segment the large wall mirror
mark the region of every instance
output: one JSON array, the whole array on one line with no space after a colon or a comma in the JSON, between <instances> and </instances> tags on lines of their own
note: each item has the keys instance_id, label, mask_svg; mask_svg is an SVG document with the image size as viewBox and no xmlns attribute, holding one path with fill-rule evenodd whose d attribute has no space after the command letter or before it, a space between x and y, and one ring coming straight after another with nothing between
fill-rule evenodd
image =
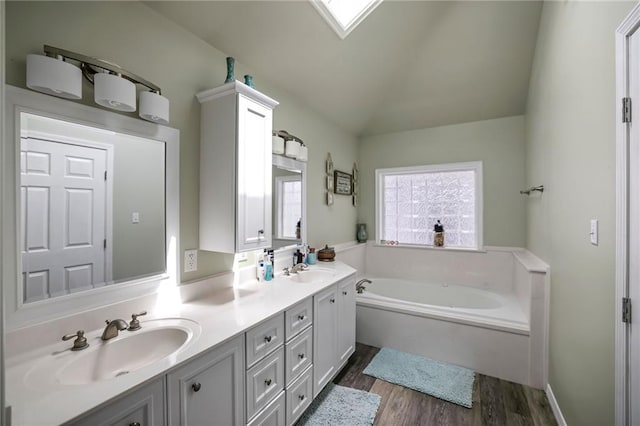
<instances>
[{"instance_id":1,"label":"large wall mirror","mask_svg":"<svg viewBox=\"0 0 640 426\"><path fill-rule=\"evenodd\" d=\"M5 302L9 326L20 326L155 291L164 281L177 285L178 245L178 130L21 89L7 87L7 127L4 141L13 152L5 158L11 176L5 175L7 193L14 193L16 206L12 220L15 225L12 253L15 257L14 279L4 281L16 283L5 289Z\"/></svg>"},{"instance_id":2,"label":"large wall mirror","mask_svg":"<svg viewBox=\"0 0 640 426\"><path fill-rule=\"evenodd\" d=\"M272 239L272 246L275 250L306 243L306 231L307 227L306 218L306 163L278 155L272 155L272 210L272 228L273 232Z\"/></svg>"}]
</instances>

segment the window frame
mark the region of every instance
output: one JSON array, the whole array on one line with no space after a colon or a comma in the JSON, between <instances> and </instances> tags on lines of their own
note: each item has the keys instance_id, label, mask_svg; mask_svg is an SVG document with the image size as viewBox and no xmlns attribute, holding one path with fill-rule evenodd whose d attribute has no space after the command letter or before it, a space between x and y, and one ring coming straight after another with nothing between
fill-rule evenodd
<instances>
[{"instance_id":1,"label":"window frame","mask_svg":"<svg viewBox=\"0 0 640 426\"><path fill-rule=\"evenodd\" d=\"M473 171L475 174L475 213L476 247L448 246L447 248L445 236L445 247L438 247L439 250L445 249L454 250L471 250L482 251L484 246L483 239L483 161L471 161L465 162L434 164L402 167L384 168L375 170L375 214L376 244L380 245L384 245L381 238L383 234L384 224L384 195L383 180L385 176L415 174L466 171ZM405 244L397 244L396 246L423 248L436 248L431 244L426 245L418 244Z\"/></svg>"},{"instance_id":2,"label":"window frame","mask_svg":"<svg viewBox=\"0 0 640 426\"><path fill-rule=\"evenodd\" d=\"M302 199L302 181L301 177L287 175L285 176L279 176L275 177L275 202L276 218L277 216L275 234L277 239L294 241L299 240L295 237L284 236L283 229L284 231L284 184L291 182L299 182L301 187L300 195ZM301 219L302 217L302 207L301 209Z\"/></svg>"}]
</instances>

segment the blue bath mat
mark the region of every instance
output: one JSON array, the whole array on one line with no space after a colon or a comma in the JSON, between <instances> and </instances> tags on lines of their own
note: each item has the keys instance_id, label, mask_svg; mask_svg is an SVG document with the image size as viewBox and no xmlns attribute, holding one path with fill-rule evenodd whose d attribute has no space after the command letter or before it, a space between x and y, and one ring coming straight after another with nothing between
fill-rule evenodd
<instances>
[{"instance_id":1,"label":"blue bath mat","mask_svg":"<svg viewBox=\"0 0 640 426\"><path fill-rule=\"evenodd\" d=\"M417 355L406 353L386 347L380 350L362 373L427 394L468 408L472 408L472 391L475 374L473 370L430 359Z\"/></svg>"},{"instance_id":2,"label":"blue bath mat","mask_svg":"<svg viewBox=\"0 0 640 426\"><path fill-rule=\"evenodd\" d=\"M371 393L355 389L345 387L329 383L325 388L311 404L297 423L296 426L328 426L338 425L361 426L369 426L373 425L376 413L381 400L381 396Z\"/></svg>"}]
</instances>

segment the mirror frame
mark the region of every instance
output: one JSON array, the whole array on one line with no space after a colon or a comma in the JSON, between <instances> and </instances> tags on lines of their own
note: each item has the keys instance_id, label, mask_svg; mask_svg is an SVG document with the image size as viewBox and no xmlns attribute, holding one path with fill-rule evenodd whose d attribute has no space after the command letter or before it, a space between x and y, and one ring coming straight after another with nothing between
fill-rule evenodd
<instances>
[{"instance_id":1,"label":"mirror frame","mask_svg":"<svg viewBox=\"0 0 640 426\"><path fill-rule=\"evenodd\" d=\"M273 166L288 170L300 170L301 174L302 194L301 193L302 211L301 237L300 242L278 248L277 250L284 250L293 247L307 244L307 163L280 155L272 154L272 168ZM272 202L275 202L275 191L272 191ZM274 226L271 233L275 232L275 228Z\"/></svg>"},{"instance_id":2,"label":"mirror frame","mask_svg":"<svg viewBox=\"0 0 640 426\"><path fill-rule=\"evenodd\" d=\"M179 130L59 98L11 86L5 84L5 114L3 178L3 193L5 197L2 214L2 278L4 298L5 326L8 331L103 306L155 293L162 287L179 285ZM165 143L165 204L166 272L157 275L125 281L91 290L25 304L19 298L17 287L22 281L22 273L20 249L20 226L19 222L21 205L19 185L20 179L20 115L23 112L155 140Z\"/></svg>"}]
</instances>

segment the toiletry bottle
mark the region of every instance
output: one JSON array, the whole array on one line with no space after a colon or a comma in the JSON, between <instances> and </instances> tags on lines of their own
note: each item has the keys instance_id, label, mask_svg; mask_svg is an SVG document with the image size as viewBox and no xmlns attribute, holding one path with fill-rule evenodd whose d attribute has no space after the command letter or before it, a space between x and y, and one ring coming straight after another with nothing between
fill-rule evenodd
<instances>
[{"instance_id":1,"label":"toiletry bottle","mask_svg":"<svg viewBox=\"0 0 640 426\"><path fill-rule=\"evenodd\" d=\"M316 254L315 252L315 248L310 247L307 256L307 261L309 265L313 265L316 264L317 260Z\"/></svg>"},{"instance_id":2,"label":"toiletry bottle","mask_svg":"<svg viewBox=\"0 0 640 426\"><path fill-rule=\"evenodd\" d=\"M273 266L270 259L269 259L267 255L267 260L266 258L264 269L265 267L264 276L264 280L267 281L271 281L273 277Z\"/></svg>"},{"instance_id":3,"label":"toiletry bottle","mask_svg":"<svg viewBox=\"0 0 640 426\"><path fill-rule=\"evenodd\" d=\"M443 247L444 245L444 228L442 224L441 225L440 220L437 220L437 222L434 227L434 247Z\"/></svg>"},{"instance_id":4,"label":"toiletry bottle","mask_svg":"<svg viewBox=\"0 0 640 426\"><path fill-rule=\"evenodd\" d=\"M259 261L258 260L258 265L256 273L256 277L258 282L260 282L264 280L265 268L264 261L261 257Z\"/></svg>"}]
</instances>

